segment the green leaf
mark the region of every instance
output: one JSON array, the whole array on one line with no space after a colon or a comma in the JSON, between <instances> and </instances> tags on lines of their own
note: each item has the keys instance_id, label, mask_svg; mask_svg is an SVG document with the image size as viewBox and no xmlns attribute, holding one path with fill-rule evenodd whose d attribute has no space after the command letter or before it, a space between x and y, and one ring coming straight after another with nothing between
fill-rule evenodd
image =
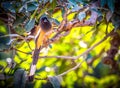
<instances>
[{"instance_id":1,"label":"green leaf","mask_svg":"<svg viewBox=\"0 0 120 88\"><path fill-rule=\"evenodd\" d=\"M115 3L115 0L107 0L107 4L109 8L113 13L114 11L115 5L114 7Z\"/></svg>"},{"instance_id":2,"label":"green leaf","mask_svg":"<svg viewBox=\"0 0 120 88\"><path fill-rule=\"evenodd\" d=\"M119 16L115 14L114 13L111 19L112 22L115 28L116 31L118 28L120 28L120 19L119 21L120 17L120 16Z\"/></svg>"},{"instance_id":3,"label":"green leaf","mask_svg":"<svg viewBox=\"0 0 120 88\"><path fill-rule=\"evenodd\" d=\"M27 75L26 73L23 69L19 69L15 71L14 76L14 87L17 88L25 88L26 81L27 77L26 79Z\"/></svg>"},{"instance_id":4,"label":"green leaf","mask_svg":"<svg viewBox=\"0 0 120 88\"><path fill-rule=\"evenodd\" d=\"M59 77L55 76L53 77L48 77L48 79L51 83L53 86L53 88L60 88L60 86Z\"/></svg>"},{"instance_id":5,"label":"green leaf","mask_svg":"<svg viewBox=\"0 0 120 88\"><path fill-rule=\"evenodd\" d=\"M14 44L15 48L19 48L23 46L25 42L24 40L14 40L12 43L13 46Z\"/></svg>"},{"instance_id":6,"label":"green leaf","mask_svg":"<svg viewBox=\"0 0 120 88\"><path fill-rule=\"evenodd\" d=\"M13 4L12 3L7 1L8 2L3 2L2 5L3 8L10 11L10 12L15 13L16 12L14 6L13 8Z\"/></svg>"},{"instance_id":7,"label":"green leaf","mask_svg":"<svg viewBox=\"0 0 120 88\"><path fill-rule=\"evenodd\" d=\"M10 41L10 37L5 35L9 35L8 30L5 24L1 21L0 22L0 49L6 49L10 47L11 46L6 44Z\"/></svg>"},{"instance_id":8,"label":"green leaf","mask_svg":"<svg viewBox=\"0 0 120 88\"><path fill-rule=\"evenodd\" d=\"M25 4L20 8L19 9L18 13L19 11L19 13L24 12L26 12L27 8L27 4Z\"/></svg>"},{"instance_id":9,"label":"green leaf","mask_svg":"<svg viewBox=\"0 0 120 88\"><path fill-rule=\"evenodd\" d=\"M35 23L35 19L31 19L26 23L25 28L27 32L30 32L33 27L34 27Z\"/></svg>"},{"instance_id":10,"label":"green leaf","mask_svg":"<svg viewBox=\"0 0 120 88\"><path fill-rule=\"evenodd\" d=\"M102 7L106 6L104 5L107 4L107 0L101 0L100 5L101 3L101 7Z\"/></svg>"},{"instance_id":11,"label":"green leaf","mask_svg":"<svg viewBox=\"0 0 120 88\"><path fill-rule=\"evenodd\" d=\"M37 2L31 2L33 3L28 3L27 6L27 11L33 11L34 10L39 6Z\"/></svg>"},{"instance_id":12,"label":"green leaf","mask_svg":"<svg viewBox=\"0 0 120 88\"><path fill-rule=\"evenodd\" d=\"M17 34L23 35L24 32L25 34L25 29L24 28L20 26L16 26L14 30L15 30Z\"/></svg>"},{"instance_id":13,"label":"green leaf","mask_svg":"<svg viewBox=\"0 0 120 88\"><path fill-rule=\"evenodd\" d=\"M78 19L81 21L86 17L86 13L84 12L80 12L78 15Z\"/></svg>"},{"instance_id":14,"label":"green leaf","mask_svg":"<svg viewBox=\"0 0 120 88\"><path fill-rule=\"evenodd\" d=\"M27 17L24 15L20 16L16 16L16 19L13 25L14 26L18 26L18 25L23 23Z\"/></svg>"},{"instance_id":15,"label":"green leaf","mask_svg":"<svg viewBox=\"0 0 120 88\"><path fill-rule=\"evenodd\" d=\"M45 70L46 66L44 66L39 69L37 69L35 73L38 73Z\"/></svg>"},{"instance_id":16,"label":"green leaf","mask_svg":"<svg viewBox=\"0 0 120 88\"><path fill-rule=\"evenodd\" d=\"M54 9L55 8L57 3L56 0L53 0L51 4L52 5L52 9Z\"/></svg>"},{"instance_id":17,"label":"green leaf","mask_svg":"<svg viewBox=\"0 0 120 88\"><path fill-rule=\"evenodd\" d=\"M69 3L75 6L77 4L75 0L68 0Z\"/></svg>"}]
</instances>

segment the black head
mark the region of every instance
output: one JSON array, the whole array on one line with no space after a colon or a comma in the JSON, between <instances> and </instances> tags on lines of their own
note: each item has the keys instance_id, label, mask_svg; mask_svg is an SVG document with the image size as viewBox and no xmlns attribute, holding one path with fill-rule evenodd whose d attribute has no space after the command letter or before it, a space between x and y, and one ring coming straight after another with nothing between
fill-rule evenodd
<instances>
[{"instance_id":1,"label":"black head","mask_svg":"<svg viewBox=\"0 0 120 88\"><path fill-rule=\"evenodd\" d=\"M39 22L40 26L43 30L44 31L49 31L50 30L52 26L50 22L47 17L41 17Z\"/></svg>"}]
</instances>

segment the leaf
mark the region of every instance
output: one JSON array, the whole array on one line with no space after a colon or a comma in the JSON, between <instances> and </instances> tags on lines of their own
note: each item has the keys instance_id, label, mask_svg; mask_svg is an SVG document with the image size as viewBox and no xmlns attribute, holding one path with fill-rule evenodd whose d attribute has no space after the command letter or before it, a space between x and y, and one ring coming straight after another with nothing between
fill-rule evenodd
<instances>
[{"instance_id":1,"label":"leaf","mask_svg":"<svg viewBox=\"0 0 120 88\"><path fill-rule=\"evenodd\" d=\"M105 4L107 4L107 0L101 0L100 4L102 8L103 6L104 8Z\"/></svg>"},{"instance_id":2,"label":"leaf","mask_svg":"<svg viewBox=\"0 0 120 88\"><path fill-rule=\"evenodd\" d=\"M115 28L116 31L119 27L120 29L120 16L119 16L115 14L114 13L111 19L112 22Z\"/></svg>"},{"instance_id":3,"label":"leaf","mask_svg":"<svg viewBox=\"0 0 120 88\"><path fill-rule=\"evenodd\" d=\"M60 77L55 76L53 77L48 77L48 79L53 86L53 88L60 88L60 80L59 82Z\"/></svg>"},{"instance_id":4,"label":"leaf","mask_svg":"<svg viewBox=\"0 0 120 88\"><path fill-rule=\"evenodd\" d=\"M35 23L35 19L31 19L26 23L25 28L27 32L30 32L33 27L34 27Z\"/></svg>"},{"instance_id":5,"label":"leaf","mask_svg":"<svg viewBox=\"0 0 120 88\"><path fill-rule=\"evenodd\" d=\"M37 69L35 73L38 73L45 70L46 66L44 66L39 69Z\"/></svg>"},{"instance_id":6,"label":"leaf","mask_svg":"<svg viewBox=\"0 0 120 88\"><path fill-rule=\"evenodd\" d=\"M0 21L0 49L8 49L10 46L6 44L10 41L10 37L5 35L9 35L9 31L4 23Z\"/></svg>"},{"instance_id":7,"label":"leaf","mask_svg":"<svg viewBox=\"0 0 120 88\"><path fill-rule=\"evenodd\" d=\"M27 6L27 11L32 11L36 9L39 5L37 2L31 2L33 3L28 3Z\"/></svg>"},{"instance_id":8,"label":"leaf","mask_svg":"<svg viewBox=\"0 0 120 88\"><path fill-rule=\"evenodd\" d=\"M24 5L20 8L18 12L21 13L22 12L26 12L27 8L27 4Z\"/></svg>"},{"instance_id":9,"label":"leaf","mask_svg":"<svg viewBox=\"0 0 120 88\"><path fill-rule=\"evenodd\" d=\"M108 23L109 22L113 14L111 11L108 11L106 15L106 19Z\"/></svg>"},{"instance_id":10,"label":"leaf","mask_svg":"<svg viewBox=\"0 0 120 88\"><path fill-rule=\"evenodd\" d=\"M15 30L17 34L23 35L25 33L25 29L24 28L20 26L16 26L14 30Z\"/></svg>"},{"instance_id":11,"label":"leaf","mask_svg":"<svg viewBox=\"0 0 120 88\"><path fill-rule=\"evenodd\" d=\"M10 2L4 2L1 4L4 9L8 10L13 13L15 13L16 12L14 6L13 8L13 4Z\"/></svg>"},{"instance_id":12,"label":"leaf","mask_svg":"<svg viewBox=\"0 0 120 88\"><path fill-rule=\"evenodd\" d=\"M23 69L19 69L15 71L14 76L14 87L17 88L25 88L26 81L27 77L26 79L27 76L25 75L27 75L25 71Z\"/></svg>"},{"instance_id":13,"label":"leaf","mask_svg":"<svg viewBox=\"0 0 120 88\"><path fill-rule=\"evenodd\" d=\"M14 26L18 26L18 25L23 23L25 21L26 17L27 16L23 15L21 16L16 16L16 19L13 25Z\"/></svg>"},{"instance_id":14,"label":"leaf","mask_svg":"<svg viewBox=\"0 0 120 88\"><path fill-rule=\"evenodd\" d=\"M84 12L80 12L78 15L78 19L81 21L86 17L86 13Z\"/></svg>"},{"instance_id":15,"label":"leaf","mask_svg":"<svg viewBox=\"0 0 120 88\"><path fill-rule=\"evenodd\" d=\"M69 3L75 6L76 5L77 5L76 1L74 0L68 0Z\"/></svg>"},{"instance_id":16,"label":"leaf","mask_svg":"<svg viewBox=\"0 0 120 88\"><path fill-rule=\"evenodd\" d=\"M12 44L13 46L14 44L15 48L19 48L23 46L25 42L24 40L20 40L16 41L18 40L14 40Z\"/></svg>"},{"instance_id":17,"label":"leaf","mask_svg":"<svg viewBox=\"0 0 120 88\"><path fill-rule=\"evenodd\" d=\"M107 0L107 4L109 8L112 12L113 14L114 10L115 6L114 6L115 4L115 0Z\"/></svg>"},{"instance_id":18,"label":"leaf","mask_svg":"<svg viewBox=\"0 0 120 88\"><path fill-rule=\"evenodd\" d=\"M9 51L5 52L0 52L0 59L4 59L5 60L7 58L12 58L13 54L13 50L9 50L9 49L11 44L7 45L8 42L9 44L10 38L10 37L6 35L9 35L8 30L5 25L5 24L0 21L0 49L1 51L5 49L7 49Z\"/></svg>"},{"instance_id":19,"label":"leaf","mask_svg":"<svg viewBox=\"0 0 120 88\"><path fill-rule=\"evenodd\" d=\"M51 4L52 5L52 9L54 9L55 8L57 3L56 0L53 0Z\"/></svg>"}]
</instances>

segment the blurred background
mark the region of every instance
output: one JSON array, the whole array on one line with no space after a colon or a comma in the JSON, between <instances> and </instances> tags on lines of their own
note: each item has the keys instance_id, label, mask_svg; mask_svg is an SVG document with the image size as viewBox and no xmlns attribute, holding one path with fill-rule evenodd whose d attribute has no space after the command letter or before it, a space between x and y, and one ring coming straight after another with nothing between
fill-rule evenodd
<instances>
[{"instance_id":1,"label":"blurred background","mask_svg":"<svg viewBox=\"0 0 120 88\"><path fill-rule=\"evenodd\" d=\"M19 88L28 88L26 87L33 88L59 88L58 85L61 88L119 88L120 84L120 52L119 48L120 42L119 44L120 37L119 24L120 16L115 14L117 4L118 0L77 0L64 0L66 1L58 0L29 0L31 1L23 0L18 0L14 1L10 0L7 1L1 0L0 7L0 87L5 88L14 88L12 87ZM99 18L93 26L76 27L71 29L70 33L66 36L61 38L57 41L53 43L46 48L45 48L40 52L40 56L78 56L84 52L89 48L100 41L102 39L109 33L113 30L116 32L115 36L111 36L109 37L99 45L85 55L75 60L71 59L57 58L56 57L50 58L41 58L38 60L36 73L35 74L35 79L33 83L26 82L26 75L28 74L32 60L32 53L35 47L34 39L26 41L24 38L28 36L27 32L30 32L34 25L38 24L39 17L46 14L52 23L54 28L57 28L63 19L64 10L59 2L63 5L67 3L68 5L68 10L77 11L78 7L81 8L87 5L96 2L94 1L98 1L100 5L98 8L102 8L102 9L95 11L100 14ZM67 16L69 22L70 21L77 18L76 17L80 20L87 20L91 15L86 13L82 14L74 12ZM81 65L76 69L67 73L66 75L58 77L56 82L56 79L54 77L76 66L79 62ZM46 80L46 77L53 77L53 79ZM114 51L112 47L116 47ZM109 20L110 21L106 21L106 19ZM106 18L106 14L108 14L107 16ZM109 13L107 12L112 11ZM119 9L118 12L119 14Z\"/></svg>"}]
</instances>

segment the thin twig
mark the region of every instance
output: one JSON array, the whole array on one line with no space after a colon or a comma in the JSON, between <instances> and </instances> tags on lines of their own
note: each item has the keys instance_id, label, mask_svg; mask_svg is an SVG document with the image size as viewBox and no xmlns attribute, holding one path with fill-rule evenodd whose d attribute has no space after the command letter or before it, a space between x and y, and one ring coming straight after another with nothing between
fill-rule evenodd
<instances>
[{"instance_id":1,"label":"thin twig","mask_svg":"<svg viewBox=\"0 0 120 88\"><path fill-rule=\"evenodd\" d=\"M86 54L87 54L93 49L107 39L112 33L111 31L108 35L107 35L101 40L93 46L88 49L84 52L78 56L77 56L73 59L77 59L80 58L80 57L85 55ZM68 73L72 71L78 69L76 68L80 67L81 64L85 61L87 60L85 58L83 61L79 63L74 67L56 76L63 76Z\"/></svg>"},{"instance_id":2,"label":"thin twig","mask_svg":"<svg viewBox=\"0 0 120 88\"><path fill-rule=\"evenodd\" d=\"M39 56L39 58L53 58L64 59L68 59L71 60L69 59L75 60L75 57L77 56Z\"/></svg>"},{"instance_id":3,"label":"thin twig","mask_svg":"<svg viewBox=\"0 0 120 88\"><path fill-rule=\"evenodd\" d=\"M32 55L32 53L25 52L17 49L16 48L12 48L19 52L26 54L28 54Z\"/></svg>"},{"instance_id":4,"label":"thin twig","mask_svg":"<svg viewBox=\"0 0 120 88\"><path fill-rule=\"evenodd\" d=\"M27 39L26 40L26 36L24 39L28 46L31 51L32 49Z\"/></svg>"},{"instance_id":5,"label":"thin twig","mask_svg":"<svg viewBox=\"0 0 120 88\"><path fill-rule=\"evenodd\" d=\"M82 63L86 60L84 59L83 61L79 63L74 67L56 76L63 76L72 71L75 70L82 65Z\"/></svg>"}]
</instances>

